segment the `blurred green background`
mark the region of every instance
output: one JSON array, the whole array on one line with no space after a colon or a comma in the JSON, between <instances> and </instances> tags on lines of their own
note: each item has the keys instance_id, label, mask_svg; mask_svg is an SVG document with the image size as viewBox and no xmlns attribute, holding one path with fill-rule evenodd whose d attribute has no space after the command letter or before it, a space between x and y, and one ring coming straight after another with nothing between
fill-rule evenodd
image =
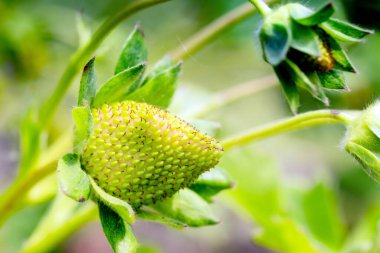
<instances>
[{"instance_id":1,"label":"blurred green background","mask_svg":"<svg viewBox=\"0 0 380 253\"><path fill-rule=\"evenodd\" d=\"M344 128L340 126L322 126L264 140L226 154L220 166L229 173L236 182L235 188L218 196L213 207L222 219L221 224L210 227L178 231L159 225L139 221L134 227L139 240L144 246L140 252L261 252L380 252L380 189L363 171L356 161L349 157L340 146L344 133ZM0 0L0 191L10 185L15 175L19 157L18 136L18 125L30 106L38 104L50 94L74 51L78 48L77 17L81 14L86 25L93 31L109 16L130 1L114 0L110 1L92 0ZM256 36L260 20L259 15L254 15L221 36L184 62L178 90L171 110L181 115L207 102L217 91L272 74L272 69L262 59ZM211 21L246 1L242 0L174 0L143 11L124 22L106 39L97 53L96 69L99 83L105 81L110 75L123 41L137 22L141 22L150 53L149 61L151 65L169 51L182 45L186 39ZM291 115L278 85L241 99L209 113L205 118L222 123L219 139L245 129ZM380 36L376 34L369 37L366 42L354 46L346 45L351 57L360 75L346 75L352 93L331 93L332 108L343 109L363 109L378 97L380 90ZM0 229L0 252L8 253L16 252L30 233L50 203L21 210ZM335 15L372 29L379 29L380 1L341 0L334 2L337 11ZM52 252L111 252L99 224L94 221L74 235ZM51 131L57 134L71 126L71 109L75 103L78 86L77 80L60 108ZM323 106L304 94L302 111L319 109ZM318 5L321 1L300 1L309 5Z\"/></svg>"}]
</instances>

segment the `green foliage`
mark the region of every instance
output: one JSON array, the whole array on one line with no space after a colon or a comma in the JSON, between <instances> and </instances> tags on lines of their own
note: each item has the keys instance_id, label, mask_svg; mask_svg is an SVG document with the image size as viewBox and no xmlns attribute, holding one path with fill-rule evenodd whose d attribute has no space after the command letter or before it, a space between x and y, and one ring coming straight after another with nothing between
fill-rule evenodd
<instances>
[{"instance_id":1,"label":"green foliage","mask_svg":"<svg viewBox=\"0 0 380 253\"><path fill-rule=\"evenodd\" d=\"M99 213L100 219L103 229L103 230L115 253L132 253L136 252L137 248L137 242L132 229L130 225L126 222L116 213L110 208L106 205L99 203Z\"/></svg>"},{"instance_id":2,"label":"green foliage","mask_svg":"<svg viewBox=\"0 0 380 253\"><path fill-rule=\"evenodd\" d=\"M313 10L297 3L290 3L282 6L274 10L264 17L264 21L260 31L260 38L262 50L264 54L264 59L273 66L282 86L285 95L292 111L295 113L300 104L299 92L298 88L305 89L314 97L323 102L326 106L329 105L329 100L325 93L324 89L332 89L337 90L348 89L344 78L334 70L352 72L356 72L345 52L335 39L345 42L357 42L365 36L371 34L371 31L363 29L339 20L331 18L334 11L332 4L326 1L318 10ZM331 86L328 81L335 81ZM320 76L319 80L316 76Z\"/></svg>"}]
</instances>

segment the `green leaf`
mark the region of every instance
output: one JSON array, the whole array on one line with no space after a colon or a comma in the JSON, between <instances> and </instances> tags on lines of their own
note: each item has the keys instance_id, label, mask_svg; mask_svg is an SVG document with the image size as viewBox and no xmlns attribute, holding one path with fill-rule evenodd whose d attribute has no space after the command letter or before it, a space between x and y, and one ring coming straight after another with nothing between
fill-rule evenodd
<instances>
[{"instance_id":1,"label":"green leaf","mask_svg":"<svg viewBox=\"0 0 380 253\"><path fill-rule=\"evenodd\" d=\"M260 33L260 39L262 46L265 60L272 65L276 66L285 59L289 49L291 40L291 36L290 32L288 28L285 24L280 24L274 23L276 24L264 24L264 26Z\"/></svg>"},{"instance_id":2,"label":"green leaf","mask_svg":"<svg viewBox=\"0 0 380 253\"><path fill-rule=\"evenodd\" d=\"M315 57L321 56L321 53L319 45L319 40L318 36L314 31L313 29L309 27L303 26L293 21L291 24L292 34L292 40L290 46L295 49L299 51Z\"/></svg>"},{"instance_id":3,"label":"green leaf","mask_svg":"<svg viewBox=\"0 0 380 253\"><path fill-rule=\"evenodd\" d=\"M331 2L327 2L321 7L317 10L312 10L300 4L292 4L290 7L290 14L293 19L297 22L302 25L309 26L314 26L320 24L324 22L330 18L334 12L334 10L333 6Z\"/></svg>"},{"instance_id":4,"label":"green leaf","mask_svg":"<svg viewBox=\"0 0 380 253\"><path fill-rule=\"evenodd\" d=\"M362 146L353 142L349 141L345 146L345 149L359 161L362 165L369 176L378 182L380 182L380 162L378 158L374 153Z\"/></svg>"},{"instance_id":5,"label":"green leaf","mask_svg":"<svg viewBox=\"0 0 380 253\"><path fill-rule=\"evenodd\" d=\"M76 154L65 154L58 162L58 166L57 170L59 186L63 193L70 198L79 202L83 202L89 199L91 191L90 182L88 177L86 173L82 170L79 156Z\"/></svg>"},{"instance_id":6,"label":"green leaf","mask_svg":"<svg viewBox=\"0 0 380 253\"><path fill-rule=\"evenodd\" d=\"M94 70L94 66L95 58L92 58L86 65L83 70L82 77L80 83L80 87L78 99L78 106L89 106L91 107L96 91L96 78Z\"/></svg>"},{"instance_id":7,"label":"green leaf","mask_svg":"<svg viewBox=\"0 0 380 253\"><path fill-rule=\"evenodd\" d=\"M207 134L211 136L215 136L220 130L221 128L221 124L218 122L211 121L198 119L190 119L186 121L188 122L196 128L202 132Z\"/></svg>"},{"instance_id":8,"label":"green leaf","mask_svg":"<svg viewBox=\"0 0 380 253\"><path fill-rule=\"evenodd\" d=\"M179 221L191 227L197 227L216 224L219 222L212 212L210 207L208 203L197 194L191 190L187 189L183 189L170 198L162 201L152 206L151 207L160 213L175 220Z\"/></svg>"},{"instance_id":9,"label":"green leaf","mask_svg":"<svg viewBox=\"0 0 380 253\"><path fill-rule=\"evenodd\" d=\"M336 90L340 90L344 89L345 90L349 90L348 85L347 87L346 82L344 76L342 72L338 70L329 70L331 71L321 72L317 72L319 80L324 88Z\"/></svg>"},{"instance_id":10,"label":"green leaf","mask_svg":"<svg viewBox=\"0 0 380 253\"><path fill-rule=\"evenodd\" d=\"M95 196L102 204L106 205L120 215L123 219L129 223L133 223L135 218L135 214L134 211L130 205L126 202L107 193L97 185L95 181L90 177L89 177L91 185L94 191Z\"/></svg>"},{"instance_id":11,"label":"green leaf","mask_svg":"<svg viewBox=\"0 0 380 253\"><path fill-rule=\"evenodd\" d=\"M99 107L104 104L107 103L107 104L124 100L126 96L127 96L137 89L139 85L143 75L146 67L145 64L139 64L139 65L132 67L121 72L109 79L100 89L97 93L94 99L93 106L95 107Z\"/></svg>"},{"instance_id":12,"label":"green leaf","mask_svg":"<svg viewBox=\"0 0 380 253\"><path fill-rule=\"evenodd\" d=\"M334 69L355 73L357 73L356 69L354 67L350 61L346 53L335 39L330 36L325 36L325 37L328 43L329 48L332 56L333 57L335 62L334 65Z\"/></svg>"},{"instance_id":13,"label":"green leaf","mask_svg":"<svg viewBox=\"0 0 380 253\"><path fill-rule=\"evenodd\" d=\"M162 107L163 108L167 108L171 101L176 89L176 84L181 67L181 63L175 64L177 65L172 65L153 76L141 87L131 94L126 97L126 99L131 100L138 102L143 102Z\"/></svg>"},{"instance_id":14,"label":"green leaf","mask_svg":"<svg viewBox=\"0 0 380 253\"><path fill-rule=\"evenodd\" d=\"M340 41L345 42L359 42L366 36L370 34L373 34L373 31L365 29L362 28L346 22L337 19L331 18L329 20L320 25L321 28L331 36Z\"/></svg>"},{"instance_id":15,"label":"green leaf","mask_svg":"<svg viewBox=\"0 0 380 253\"><path fill-rule=\"evenodd\" d=\"M303 198L302 204L305 216L306 223L311 231L318 240L332 249L338 250L343 242L343 237L344 229L340 215L339 216L340 211L338 207L338 203L334 192L321 183L314 185L310 190L306 192Z\"/></svg>"},{"instance_id":16,"label":"green leaf","mask_svg":"<svg viewBox=\"0 0 380 253\"><path fill-rule=\"evenodd\" d=\"M72 114L75 126L74 129L74 152L81 154L87 142L87 141L91 134L93 129L93 120L90 108L88 107L77 107L72 110Z\"/></svg>"},{"instance_id":17,"label":"green leaf","mask_svg":"<svg viewBox=\"0 0 380 253\"><path fill-rule=\"evenodd\" d=\"M30 109L23 119L20 126L20 148L21 152L20 165L20 169L19 174L22 175L30 169L36 162L41 150L41 141L40 137L41 132L41 128L36 119L37 118L34 110Z\"/></svg>"},{"instance_id":18,"label":"green leaf","mask_svg":"<svg viewBox=\"0 0 380 253\"><path fill-rule=\"evenodd\" d=\"M99 214L101 223L105 234L111 246L115 253L132 253L136 252L137 248L137 242L132 229L130 225L122 219L119 215L106 205L99 203Z\"/></svg>"},{"instance_id":19,"label":"green leaf","mask_svg":"<svg viewBox=\"0 0 380 253\"><path fill-rule=\"evenodd\" d=\"M258 244L274 250L277 252L286 253L304 252L311 253L318 253L322 252L327 253L329 252L324 250L323 245L318 245L318 248L313 245L311 237L300 227L292 220L286 217L276 216L271 218L268 223L264 228L257 232L253 234L253 240Z\"/></svg>"},{"instance_id":20,"label":"green leaf","mask_svg":"<svg viewBox=\"0 0 380 253\"><path fill-rule=\"evenodd\" d=\"M225 172L218 168L214 168L209 171L202 174L193 184L188 187L206 200L206 201L211 202L213 196L214 196L223 190L231 188L234 186L234 182L232 180Z\"/></svg>"},{"instance_id":21,"label":"green leaf","mask_svg":"<svg viewBox=\"0 0 380 253\"><path fill-rule=\"evenodd\" d=\"M122 50L115 68L115 74L119 73L134 66L144 64L147 60L147 55L148 55L144 40L144 35L138 23L134 29L127 39L123 46Z\"/></svg>"},{"instance_id":22,"label":"green leaf","mask_svg":"<svg viewBox=\"0 0 380 253\"><path fill-rule=\"evenodd\" d=\"M154 211L139 209L136 215L139 219L147 220L148 221L161 223L177 229L181 229L188 226L187 225L187 224L181 222Z\"/></svg>"}]
</instances>

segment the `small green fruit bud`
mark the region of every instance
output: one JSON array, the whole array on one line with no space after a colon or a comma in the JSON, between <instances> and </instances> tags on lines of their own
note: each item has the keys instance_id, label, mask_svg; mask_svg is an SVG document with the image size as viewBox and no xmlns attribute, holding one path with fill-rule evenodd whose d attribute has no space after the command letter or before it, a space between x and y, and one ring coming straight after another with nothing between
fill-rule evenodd
<instances>
[{"instance_id":1,"label":"small green fruit bud","mask_svg":"<svg viewBox=\"0 0 380 253\"><path fill-rule=\"evenodd\" d=\"M354 120L348 128L345 143L345 149L357 159L365 168L367 173L376 180L380 182L380 103L378 102L366 109L358 118Z\"/></svg>"},{"instance_id":2,"label":"small green fruit bud","mask_svg":"<svg viewBox=\"0 0 380 253\"><path fill-rule=\"evenodd\" d=\"M136 103L131 100L111 105L104 105L100 108L92 110L94 124L93 131L83 151L82 158L82 164L89 175L95 180L97 184L109 194L124 200L136 208L144 204L150 204L167 197L171 196L180 189L189 185L204 172L214 167L218 162L222 154L222 146L217 140L200 132L185 122L166 111L154 106L144 103Z\"/></svg>"}]
</instances>

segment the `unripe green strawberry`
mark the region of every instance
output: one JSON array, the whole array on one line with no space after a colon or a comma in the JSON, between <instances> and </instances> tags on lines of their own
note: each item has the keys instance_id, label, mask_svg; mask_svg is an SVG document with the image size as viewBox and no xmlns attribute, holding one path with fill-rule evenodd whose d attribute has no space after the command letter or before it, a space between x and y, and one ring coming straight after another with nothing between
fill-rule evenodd
<instances>
[{"instance_id":1,"label":"unripe green strawberry","mask_svg":"<svg viewBox=\"0 0 380 253\"><path fill-rule=\"evenodd\" d=\"M152 105L130 101L126 101L110 105L105 105L101 108L92 110L94 125L93 131L83 151L82 158L83 167L102 189L114 196L124 200L136 208L144 204L150 204L167 197L171 196L180 189L189 185L204 172L214 167L218 162L222 154L221 144L215 139L200 132L185 122L166 111Z\"/></svg>"}]
</instances>

